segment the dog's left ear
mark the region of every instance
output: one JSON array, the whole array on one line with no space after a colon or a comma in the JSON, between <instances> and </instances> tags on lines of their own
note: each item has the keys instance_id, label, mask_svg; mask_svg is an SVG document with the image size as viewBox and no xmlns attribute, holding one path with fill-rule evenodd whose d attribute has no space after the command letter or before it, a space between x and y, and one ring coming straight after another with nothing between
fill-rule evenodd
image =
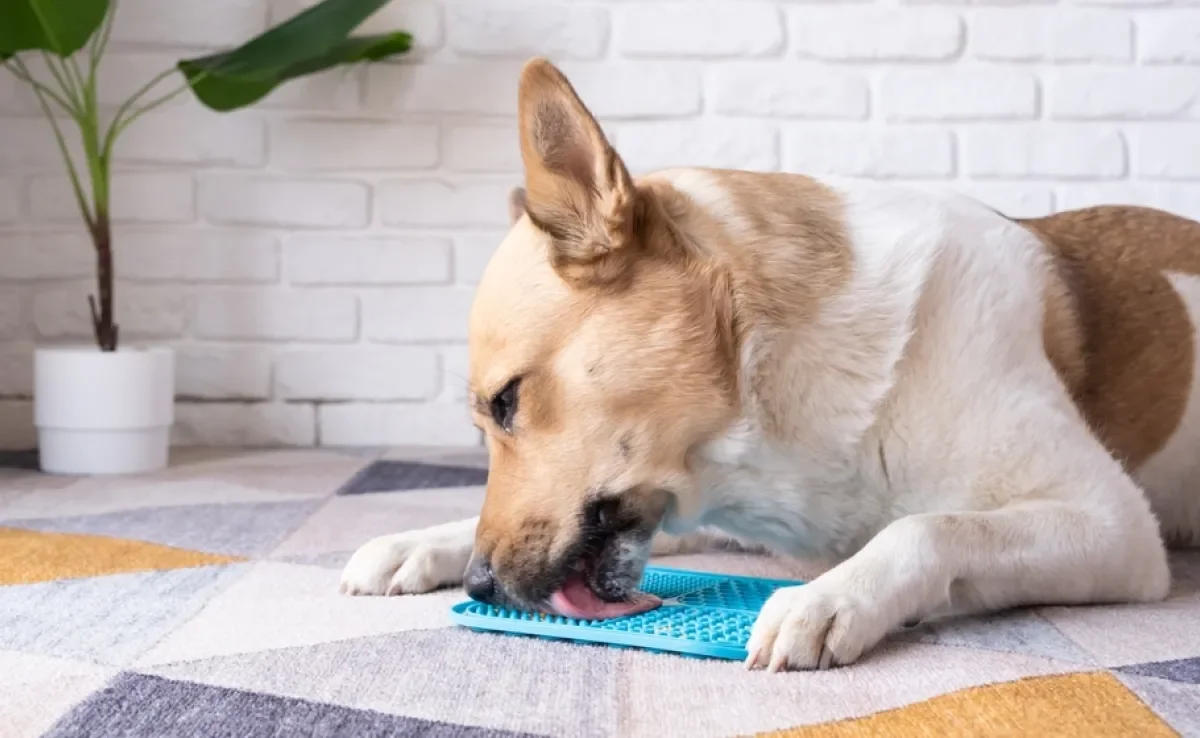
<instances>
[{"instance_id":1,"label":"dog's left ear","mask_svg":"<svg viewBox=\"0 0 1200 738\"><path fill-rule=\"evenodd\" d=\"M522 156L526 172L525 209L534 225L549 234L553 242L552 262L562 278L575 285L608 284L623 276L636 248L639 195L623 162L607 141L598 123L586 108L566 78L552 63L540 58L528 62L522 70L519 87L519 119Z\"/></svg>"}]
</instances>

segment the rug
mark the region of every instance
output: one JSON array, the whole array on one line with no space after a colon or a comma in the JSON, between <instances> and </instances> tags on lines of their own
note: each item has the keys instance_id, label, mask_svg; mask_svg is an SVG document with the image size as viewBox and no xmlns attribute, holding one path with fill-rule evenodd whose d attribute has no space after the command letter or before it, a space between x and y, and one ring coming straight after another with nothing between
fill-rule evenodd
<instances>
[{"instance_id":1,"label":"rug","mask_svg":"<svg viewBox=\"0 0 1200 738\"><path fill-rule=\"evenodd\" d=\"M353 598L337 594L340 569L355 547L373 536L475 515L482 499L482 458L449 452L292 450L269 452L180 451L163 473L129 478L58 478L19 468L0 469L0 738L37 736L238 738L356 736L889 736L1200 736L1200 553L1174 555L1175 586L1168 602L1139 606L1033 609L904 631L853 666L815 673L751 674L735 663L466 631L450 624L447 609L464 597L459 589L405 598ZM811 577L814 567L760 556L715 553L660 559L663 565L774 577Z\"/></svg>"}]
</instances>

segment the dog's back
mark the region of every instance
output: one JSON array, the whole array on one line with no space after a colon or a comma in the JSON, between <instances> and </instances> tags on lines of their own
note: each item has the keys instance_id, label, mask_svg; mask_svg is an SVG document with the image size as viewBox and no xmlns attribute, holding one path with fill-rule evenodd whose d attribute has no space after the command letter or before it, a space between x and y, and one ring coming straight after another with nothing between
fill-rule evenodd
<instances>
[{"instance_id":1,"label":"dog's back","mask_svg":"<svg viewBox=\"0 0 1200 738\"><path fill-rule=\"evenodd\" d=\"M1062 290L1048 297L1046 348L1096 434L1146 489L1167 537L1177 543L1200 543L1200 404L1196 326L1200 324L1200 223L1149 208L1107 206L1076 210L1019 222L1041 236L1056 257Z\"/></svg>"}]
</instances>

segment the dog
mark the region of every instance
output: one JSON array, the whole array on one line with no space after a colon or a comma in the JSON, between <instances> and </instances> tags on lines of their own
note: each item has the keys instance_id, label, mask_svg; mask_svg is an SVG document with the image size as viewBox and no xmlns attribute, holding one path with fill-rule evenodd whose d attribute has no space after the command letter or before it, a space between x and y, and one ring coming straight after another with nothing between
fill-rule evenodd
<instances>
[{"instance_id":1,"label":"dog","mask_svg":"<svg viewBox=\"0 0 1200 738\"><path fill-rule=\"evenodd\" d=\"M1200 543L1200 412L1196 328L1200 321L1200 223L1148 208L1096 207L1029 219L1013 219L967 197L896 184L699 168L671 169L633 178L567 78L546 59L535 58L520 71L518 116L526 183L510 199L511 226L480 281L469 320L469 406L486 439L491 469L479 518L369 540L345 566L341 590L354 596L418 593L460 583L476 600L579 617L612 617L654 606L635 590L649 556L724 541L839 562L806 585L777 590L756 619L747 648L749 668L808 669L852 664L896 628L926 620L1032 605L1149 602L1166 598L1170 585L1167 548Z\"/></svg>"}]
</instances>

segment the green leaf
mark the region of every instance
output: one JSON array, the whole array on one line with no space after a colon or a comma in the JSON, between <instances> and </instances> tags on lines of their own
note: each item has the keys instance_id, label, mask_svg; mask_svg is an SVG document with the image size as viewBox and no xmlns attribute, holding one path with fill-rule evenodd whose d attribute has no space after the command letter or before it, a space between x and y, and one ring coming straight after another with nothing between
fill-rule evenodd
<instances>
[{"instance_id":1,"label":"green leaf","mask_svg":"<svg viewBox=\"0 0 1200 738\"><path fill-rule=\"evenodd\" d=\"M324 0L233 50L179 62L178 67L201 102L210 108L222 112L241 108L258 101L287 81L345 64L376 61L406 52L411 48L412 35L401 31L384 34L355 37L349 36L361 23L390 0Z\"/></svg>"},{"instance_id":2,"label":"green leaf","mask_svg":"<svg viewBox=\"0 0 1200 738\"><path fill-rule=\"evenodd\" d=\"M6 58L18 52L30 50L45 50L64 58L70 56L84 46L100 25L109 10L110 0L0 0L0 58Z\"/></svg>"}]
</instances>

